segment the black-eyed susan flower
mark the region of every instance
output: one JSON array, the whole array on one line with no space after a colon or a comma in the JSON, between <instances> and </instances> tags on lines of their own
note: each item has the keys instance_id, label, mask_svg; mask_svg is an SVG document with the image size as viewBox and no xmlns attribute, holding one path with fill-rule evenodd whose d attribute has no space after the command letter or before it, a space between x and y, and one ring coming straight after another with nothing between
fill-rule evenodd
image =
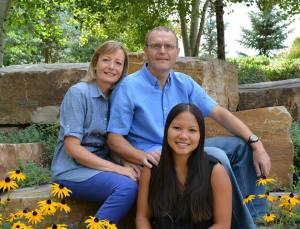
<instances>
[{"instance_id":1,"label":"black-eyed susan flower","mask_svg":"<svg viewBox=\"0 0 300 229\"><path fill-rule=\"evenodd\" d=\"M87 228L90 229L106 229L109 224L110 223L106 220L100 220L96 217L89 216L89 220L88 218L85 222L87 224Z\"/></svg>"},{"instance_id":2,"label":"black-eyed susan flower","mask_svg":"<svg viewBox=\"0 0 300 229\"><path fill-rule=\"evenodd\" d=\"M296 214L294 211L290 210L286 211L283 211L283 213L289 217L293 217L297 215Z\"/></svg>"},{"instance_id":3,"label":"black-eyed susan flower","mask_svg":"<svg viewBox=\"0 0 300 229\"><path fill-rule=\"evenodd\" d=\"M259 185L266 185L272 183L276 182L275 181L275 179L271 178L267 178L264 176L263 176L257 180L256 184Z\"/></svg>"},{"instance_id":4,"label":"black-eyed susan flower","mask_svg":"<svg viewBox=\"0 0 300 229\"><path fill-rule=\"evenodd\" d=\"M61 211L65 211L63 212L68 213L72 210L71 209L67 204L65 201L66 200L63 200L59 203L57 203L57 208Z\"/></svg>"},{"instance_id":5,"label":"black-eyed susan flower","mask_svg":"<svg viewBox=\"0 0 300 229\"><path fill-rule=\"evenodd\" d=\"M28 212L25 217L26 217L26 219L30 222L28 223L35 224L36 224L40 222L44 219L44 217L40 211L38 210L35 210Z\"/></svg>"},{"instance_id":6,"label":"black-eyed susan flower","mask_svg":"<svg viewBox=\"0 0 300 229\"><path fill-rule=\"evenodd\" d=\"M276 217L275 214L268 213L264 215L263 218L266 223L273 222L274 221Z\"/></svg>"},{"instance_id":7,"label":"black-eyed susan flower","mask_svg":"<svg viewBox=\"0 0 300 229\"><path fill-rule=\"evenodd\" d=\"M28 210L24 209L25 210L19 210L14 214L16 214L18 218L23 218L24 217L25 219L27 212L28 214Z\"/></svg>"},{"instance_id":8,"label":"black-eyed susan flower","mask_svg":"<svg viewBox=\"0 0 300 229\"><path fill-rule=\"evenodd\" d=\"M269 192L264 193L266 194L259 194L258 197L261 198L266 198L269 202L273 202L277 200L277 198L270 195L269 196Z\"/></svg>"},{"instance_id":9,"label":"black-eyed susan flower","mask_svg":"<svg viewBox=\"0 0 300 229\"><path fill-rule=\"evenodd\" d=\"M32 226L29 226L19 221L15 223L9 228L12 229L32 229Z\"/></svg>"},{"instance_id":10,"label":"black-eyed susan flower","mask_svg":"<svg viewBox=\"0 0 300 229\"><path fill-rule=\"evenodd\" d=\"M19 170L14 170L16 171L12 171L8 172L8 175L10 179L20 181L24 181L26 179L26 175Z\"/></svg>"},{"instance_id":11,"label":"black-eyed susan flower","mask_svg":"<svg viewBox=\"0 0 300 229\"><path fill-rule=\"evenodd\" d=\"M8 221L11 223L16 220L19 219L17 215L14 213L9 213L7 220Z\"/></svg>"},{"instance_id":12,"label":"black-eyed susan flower","mask_svg":"<svg viewBox=\"0 0 300 229\"><path fill-rule=\"evenodd\" d=\"M248 195L243 199L243 203L246 204L250 202L254 199L255 199L255 195Z\"/></svg>"},{"instance_id":13,"label":"black-eyed susan flower","mask_svg":"<svg viewBox=\"0 0 300 229\"><path fill-rule=\"evenodd\" d=\"M108 222L107 229L117 229L117 226L114 224L110 222Z\"/></svg>"},{"instance_id":14,"label":"black-eyed susan flower","mask_svg":"<svg viewBox=\"0 0 300 229\"><path fill-rule=\"evenodd\" d=\"M67 229L67 225L65 224L52 224L51 226L46 228L47 229Z\"/></svg>"},{"instance_id":15,"label":"black-eyed susan flower","mask_svg":"<svg viewBox=\"0 0 300 229\"><path fill-rule=\"evenodd\" d=\"M8 177L4 178L6 179L0 181L0 190L4 191L3 192L12 190L18 188L18 186L16 182Z\"/></svg>"},{"instance_id":16,"label":"black-eyed susan flower","mask_svg":"<svg viewBox=\"0 0 300 229\"><path fill-rule=\"evenodd\" d=\"M299 201L298 196L294 195L294 193L290 193L289 195L285 195L280 198L281 202L280 207L293 207L298 204L300 204L300 199Z\"/></svg>"},{"instance_id":17,"label":"black-eyed susan flower","mask_svg":"<svg viewBox=\"0 0 300 229\"><path fill-rule=\"evenodd\" d=\"M56 196L61 199L65 197L69 197L72 192L72 191L67 188L63 185L61 184L53 183L51 187L52 187L52 189L51 193L55 196Z\"/></svg>"},{"instance_id":18,"label":"black-eyed susan flower","mask_svg":"<svg viewBox=\"0 0 300 229\"><path fill-rule=\"evenodd\" d=\"M39 201L38 204L39 207L41 212L43 213L41 214L49 215L53 215L56 211L56 209L57 203L49 199L47 200Z\"/></svg>"}]
</instances>

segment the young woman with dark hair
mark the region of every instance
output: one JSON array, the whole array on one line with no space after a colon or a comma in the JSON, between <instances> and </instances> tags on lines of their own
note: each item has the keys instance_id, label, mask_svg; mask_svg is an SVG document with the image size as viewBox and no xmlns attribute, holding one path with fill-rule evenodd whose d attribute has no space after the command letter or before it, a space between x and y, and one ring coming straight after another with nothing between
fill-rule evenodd
<instances>
[{"instance_id":1,"label":"young woman with dark hair","mask_svg":"<svg viewBox=\"0 0 300 229\"><path fill-rule=\"evenodd\" d=\"M164 136L160 162L157 167L153 166L152 169L144 167L140 180L137 209L136 224L138 229L156 228L163 229L207 228L214 229L220 228L225 229L231 227L232 202L232 192L230 179L222 165L215 159L204 152L205 127L203 117L197 106L190 104L182 103L175 106L170 112L167 118L164 132Z\"/></svg>"}]
</instances>

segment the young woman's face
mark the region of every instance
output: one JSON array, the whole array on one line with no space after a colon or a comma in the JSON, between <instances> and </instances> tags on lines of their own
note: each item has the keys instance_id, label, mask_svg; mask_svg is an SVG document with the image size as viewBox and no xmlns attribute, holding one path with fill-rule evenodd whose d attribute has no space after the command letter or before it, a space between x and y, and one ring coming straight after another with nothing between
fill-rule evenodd
<instances>
[{"instance_id":1,"label":"young woman's face","mask_svg":"<svg viewBox=\"0 0 300 229\"><path fill-rule=\"evenodd\" d=\"M99 56L96 67L96 81L101 84L107 84L105 85L113 86L121 77L124 66L125 59L125 55L123 51L121 49L109 54L104 54Z\"/></svg>"},{"instance_id":2,"label":"young woman's face","mask_svg":"<svg viewBox=\"0 0 300 229\"><path fill-rule=\"evenodd\" d=\"M188 156L195 150L199 143L200 137L200 133L198 124L196 119L194 115L189 112L183 112L176 116L169 126L167 139L168 143L176 155L186 155Z\"/></svg>"}]
</instances>

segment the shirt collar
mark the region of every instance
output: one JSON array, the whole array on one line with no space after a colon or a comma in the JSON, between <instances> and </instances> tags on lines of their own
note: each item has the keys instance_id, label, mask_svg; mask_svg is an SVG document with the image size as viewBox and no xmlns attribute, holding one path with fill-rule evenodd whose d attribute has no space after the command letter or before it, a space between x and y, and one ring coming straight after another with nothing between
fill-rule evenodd
<instances>
[{"instance_id":1,"label":"shirt collar","mask_svg":"<svg viewBox=\"0 0 300 229\"><path fill-rule=\"evenodd\" d=\"M102 91L101 90L98 86L95 80L94 82L92 82L88 84L89 86L90 93L91 97L101 97L106 98Z\"/></svg>"},{"instance_id":2,"label":"shirt collar","mask_svg":"<svg viewBox=\"0 0 300 229\"><path fill-rule=\"evenodd\" d=\"M145 64L144 65L142 69L143 74L142 74L146 81L148 81L151 85L156 86L160 86L160 83L158 79L149 71L147 67L147 63ZM173 69L172 68L167 79L166 84L166 85L171 83L171 79L174 73Z\"/></svg>"}]
</instances>

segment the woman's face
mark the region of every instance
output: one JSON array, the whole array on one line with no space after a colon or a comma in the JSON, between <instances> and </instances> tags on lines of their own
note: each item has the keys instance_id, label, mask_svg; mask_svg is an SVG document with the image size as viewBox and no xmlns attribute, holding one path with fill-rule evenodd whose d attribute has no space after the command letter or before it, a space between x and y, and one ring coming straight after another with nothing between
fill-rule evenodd
<instances>
[{"instance_id":1,"label":"woman's face","mask_svg":"<svg viewBox=\"0 0 300 229\"><path fill-rule=\"evenodd\" d=\"M177 155L185 155L190 156L192 152L196 149L199 143L200 137L200 133L198 123L194 115L189 112L183 112L174 118L174 119L171 123L168 130L167 140L169 145L172 149L175 154L174 156Z\"/></svg>"},{"instance_id":2,"label":"woman's face","mask_svg":"<svg viewBox=\"0 0 300 229\"><path fill-rule=\"evenodd\" d=\"M101 85L102 84L112 87L121 77L123 71L125 59L125 55L123 51L121 49L109 54L104 54L99 56L95 69L96 71L96 79L97 83Z\"/></svg>"}]
</instances>

